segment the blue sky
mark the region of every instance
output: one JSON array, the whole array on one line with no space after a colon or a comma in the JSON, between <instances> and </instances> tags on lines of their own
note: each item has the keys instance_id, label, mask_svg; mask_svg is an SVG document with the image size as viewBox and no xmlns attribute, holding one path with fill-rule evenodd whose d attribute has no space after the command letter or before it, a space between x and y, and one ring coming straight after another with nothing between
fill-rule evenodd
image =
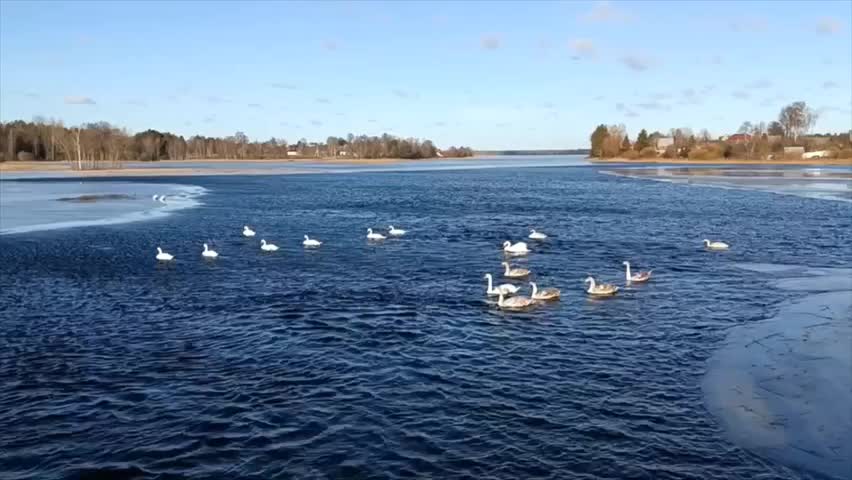
<instances>
[{"instance_id":1,"label":"blue sky","mask_svg":"<svg viewBox=\"0 0 852 480\"><path fill-rule=\"evenodd\" d=\"M253 139L324 139L329 135L389 133L433 139L439 146L468 145L481 149L585 147L595 124L624 122L632 138L640 128L665 131L674 127L707 128L715 135L735 131L743 121L771 121L784 104L802 99L821 113L816 131L845 131L852 128L852 2L455 2L153 2L4 2L0 2L0 120L29 119L37 115L62 119L67 125L105 120L136 132L151 128L186 135L230 135L239 130Z\"/></svg>"}]
</instances>

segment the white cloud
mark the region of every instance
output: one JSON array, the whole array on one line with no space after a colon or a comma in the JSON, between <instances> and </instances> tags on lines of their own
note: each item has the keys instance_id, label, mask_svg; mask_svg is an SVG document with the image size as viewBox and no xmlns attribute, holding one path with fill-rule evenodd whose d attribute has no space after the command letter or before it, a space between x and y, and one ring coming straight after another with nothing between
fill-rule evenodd
<instances>
[{"instance_id":1,"label":"white cloud","mask_svg":"<svg viewBox=\"0 0 852 480\"><path fill-rule=\"evenodd\" d=\"M739 90L731 93L731 96L738 99L746 99L750 98L750 94L748 92L744 92L744 91Z\"/></svg>"},{"instance_id":2,"label":"white cloud","mask_svg":"<svg viewBox=\"0 0 852 480\"><path fill-rule=\"evenodd\" d=\"M623 56L620 60L625 66L634 71L644 71L648 69L656 63L653 60L647 57L646 57L633 54L629 55Z\"/></svg>"},{"instance_id":3,"label":"white cloud","mask_svg":"<svg viewBox=\"0 0 852 480\"><path fill-rule=\"evenodd\" d=\"M617 23L630 21L631 17L628 13L614 6L608 1L599 1L594 5L590 11L580 16L582 21L593 23Z\"/></svg>"},{"instance_id":4,"label":"white cloud","mask_svg":"<svg viewBox=\"0 0 852 480\"><path fill-rule=\"evenodd\" d=\"M763 79L757 80L746 85L745 88L750 89L763 89L771 87L773 85L769 80Z\"/></svg>"},{"instance_id":5,"label":"white cloud","mask_svg":"<svg viewBox=\"0 0 852 480\"><path fill-rule=\"evenodd\" d=\"M573 54L572 58L576 59L587 58L595 58L597 55L597 50L595 44L591 40L585 39L575 39L570 42L569 48Z\"/></svg>"},{"instance_id":6,"label":"white cloud","mask_svg":"<svg viewBox=\"0 0 852 480\"><path fill-rule=\"evenodd\" d=\"M93 105L97 103L90 97L84 96L67 96L63 99L66 104L79 105Z\"/></svg>"}]
</instances>

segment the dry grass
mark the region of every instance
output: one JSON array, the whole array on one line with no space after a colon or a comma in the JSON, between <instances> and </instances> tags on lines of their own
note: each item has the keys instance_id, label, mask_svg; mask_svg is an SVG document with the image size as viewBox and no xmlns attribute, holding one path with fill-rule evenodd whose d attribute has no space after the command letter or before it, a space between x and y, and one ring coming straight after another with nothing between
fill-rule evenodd
<instances>
[{"instance_id":1,"label":"dry grass","mask_svg":"<svg viewBox=\"0 0 852 480\"><path fill-rule=\"evenodd\" d=\"M601 159L588 159L594 163L614 163L637 164L689 164L696 165L700 164L707 165L764 165L768 166L789 165L824 166L852 166L852 159L809 159L787 160L782 159L765 161L761 160L735 159L694 160L679 158L675 159L655 158L641 159L633 160L621 158Z\"/></svg>"}]
</instances>

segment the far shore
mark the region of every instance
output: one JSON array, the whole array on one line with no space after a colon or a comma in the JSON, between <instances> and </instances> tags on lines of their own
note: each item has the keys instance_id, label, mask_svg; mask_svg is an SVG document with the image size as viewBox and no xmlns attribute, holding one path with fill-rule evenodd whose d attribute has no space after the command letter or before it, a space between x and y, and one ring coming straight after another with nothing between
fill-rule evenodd
<instances>
[{"instance_id":1,"label":"far shore","mask_svg":"<svg viewBox=\"0 0 852 480\"><path fill-rule=\"evenodd\" d=\"M318 173L315 169L299 168L300 164L319 164L331 166L352 165L389 165L401 163L413 163L446 160L469 160L483 157L473 157L439 157L424 159L381 158L373 159L335 158L257 159L206 159L164 160L153 162L132 161L124 163L133 165L113 168L109 167L85 170L73 170L68 162L36 161L24 162L20 161L0 162L0 173L58 173L84 177L129 176L177 176L200 175L268 175ZM199 168L189 165L182 167L188 163L204 163L230 165L219 168ZM252 168L252 165L273 164L281 167L274 170L266 168ZM157 165L167 165L171 168L158 168Z\"/></svg>"},{"instance_id":2,"label":"far shore","mask_svg":"<svg viewBox=\"0 0 852 480\"><path fill-rule=\"evenodd\" d=\"M606 163L635 164L639 165L646 164L676 164L699 165L745 165L788 166L852 166L852 159L822 159L772 160L728 159L702 160L654 158L640 159L610 158L605 159L593 158L587 159L592 163Z\"/></svg>"}]
</instances>

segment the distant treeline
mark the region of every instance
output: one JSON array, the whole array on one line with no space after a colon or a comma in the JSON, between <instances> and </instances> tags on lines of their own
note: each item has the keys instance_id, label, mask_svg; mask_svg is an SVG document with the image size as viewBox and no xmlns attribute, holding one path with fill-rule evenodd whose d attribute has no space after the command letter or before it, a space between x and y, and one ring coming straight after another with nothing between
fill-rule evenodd
<instances>
[{"instance_id":1,"label":"distant treeline","mask_svg":"<svg viewBox=\"0 0 852 480\"><path fill-rule=\"evenodd\" d=\"M205 159L264 159L341 157L346 158L392 158L417 159L439 157L464 157L474 155L469 147L453 147L440 151L431 141L414 138L402 138L390 135L372 136L349 134L345 137L329 136L325 142L309 142L304 138L291 145L285 139L272 138L266 141L251 141L242 131L227 137L192 136L188 139L171 133L148 130L133 135L106 122L90 123L75 127L65 127L61 122L36 118L33 122L17 121L0 124L0 161L67 161L74 169L90 169L116 167L123 161L143 161Z\"/></svg>"},{"instance_id":2,"label":"distant treeline","mask_svg":"<svg viewBox=\"0 0 852 480\"><path fill-rule=\"evenodd\" d=\"M554 150L490 150L476 151L476 154L481 155L506 155L510 156L515 155L522 155L526 156L535 155L587 155L590 153L590 149L558 149Z\"/></svg>"},{"instance_id":3,"label":"distant treeline","mask_svg":"<svg viewBox=\"0 0 852 480\"><path fill-rule=\"evenodd\" d=\"M741 159L796 159L810 151L814 157L827 158L852 158L852 133L831 133L807 135L817 120L818 115L803 102L795 102L781 109L777 119L768 123L745 121L735 134L713 137L705 128L696 133L689 128L673 128L666 134L659 132L648 133L645 129L640 130L633 141L623 125L598 125L590 136L591 150L590 156L598 158L647 159L659 157L669 159L681 158L694 160Z\"/></svg>"}]
</instances>

